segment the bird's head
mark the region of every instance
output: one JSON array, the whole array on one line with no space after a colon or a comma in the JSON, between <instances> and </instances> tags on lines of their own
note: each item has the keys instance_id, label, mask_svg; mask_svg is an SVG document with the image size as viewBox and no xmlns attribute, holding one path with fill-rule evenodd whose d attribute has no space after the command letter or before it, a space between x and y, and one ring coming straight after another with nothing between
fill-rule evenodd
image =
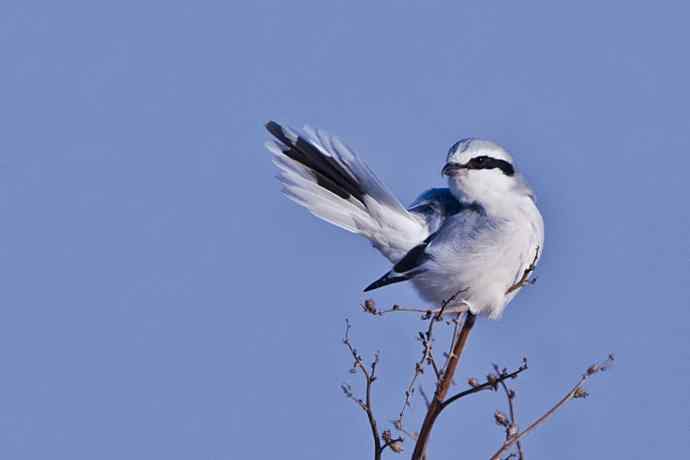
<instances>
[{"instance_id":1,"label":"bird's head","mask_svg":"<svg viewBox=\"0 0 690 460\"><path fill-rule=\"evenodd\" d=\"M448 176L449 187L453 194L458 198L462 197L471 201L482 201L493 196L503 195L511 191L521 182L517 177L512 158L505 149L492 141L469 138L460 140L451 147L448 153L446 165L442 168L442 175Z\"/></svg>"}]
</instances>

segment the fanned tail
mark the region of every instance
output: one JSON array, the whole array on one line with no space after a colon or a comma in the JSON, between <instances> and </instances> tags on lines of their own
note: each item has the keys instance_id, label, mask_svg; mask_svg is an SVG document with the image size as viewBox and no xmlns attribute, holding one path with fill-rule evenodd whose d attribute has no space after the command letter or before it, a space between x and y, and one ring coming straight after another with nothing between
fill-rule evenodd
<instances>
[{"instance_id":1,"label":"fanned tail","mask_svg":"<svg viewBox=\"0 0 690 460\"><path fill-rule=\"evenodd\" d=\"M392 262L396 263L412 248L428 236L428 229L423 219L407 211L394 196L383 185L365 163L340 141L322 131L305 128L306 136L297 133L270 120L265 126L275 139L265 144L274 156L274 162L279 170L279 176L284 192L289 198L308 209L314 215L344 229L368 238L377 249Z\"/></svg>"}]
</instances>

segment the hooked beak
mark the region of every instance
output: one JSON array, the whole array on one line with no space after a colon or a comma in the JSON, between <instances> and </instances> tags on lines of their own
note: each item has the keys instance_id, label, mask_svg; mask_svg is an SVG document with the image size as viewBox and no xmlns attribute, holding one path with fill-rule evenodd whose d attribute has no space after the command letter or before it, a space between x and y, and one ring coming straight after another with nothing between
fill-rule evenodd
<instances>
[{"instance_id":1,"label":"hooked beak","mask_svg":"<svg viewBox=\"0 0 690 460\"><path fill-rule=\"evenodd\" d=\"M465 166L459 163L447 163L443 168L441 172L442 177L443 176L451 176L455 175L456 172L462 169L465 169Z\"/></svg>"}]
</instances>

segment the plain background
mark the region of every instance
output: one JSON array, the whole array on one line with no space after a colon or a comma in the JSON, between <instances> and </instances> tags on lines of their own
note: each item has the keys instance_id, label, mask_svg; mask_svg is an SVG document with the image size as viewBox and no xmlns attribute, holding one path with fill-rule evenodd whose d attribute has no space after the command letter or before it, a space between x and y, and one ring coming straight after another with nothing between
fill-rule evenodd
<instances>
[{"instance_id":1,"label":"plain background","mask_svg":"<svg viewBox=\"0 0 690 460\"><path fill-rule=\"evenodd\" d=\"M380 378L375 387L375 408L383 425L396 416L420 349L413 338L422 325L415 316L367 317L360 313L361 289L388 269L386 261L363 240L317 220L280 195L261 125L271 117L299 128L304 122L330 130L352 145L405 204L427 187L444 185L439 175L448 147L462 136L488 137L506 145L537 192L546 223L546 246L536 285L518 295L500 322L478 321L457 381L461 389L469 376L483 377L495 362L514 368L527 355L531 368L515 383L522 426L553 404L589 364L615 351L618 366L590 383L591 398L574 402L524 442L528 459L680 458L690 449L689 171L690 129L687 6L684 2L496 2L476 1L278 2L36 2L4 0L0 8L0 456L6 459L114 459L371 458L371 441L364 415L340 393L343 381L360 388L341 340L346 316L352 319L354 342L365 356L381 350ZM444 413L431 441L431 459L488 458L503 438L491 415L506 404L501 394L484 393ZM372 293L379 305L420 305L410 286L399 285ZM416 400L408 428L416 429L423 405Z\"/></svg>"}]
</instances>

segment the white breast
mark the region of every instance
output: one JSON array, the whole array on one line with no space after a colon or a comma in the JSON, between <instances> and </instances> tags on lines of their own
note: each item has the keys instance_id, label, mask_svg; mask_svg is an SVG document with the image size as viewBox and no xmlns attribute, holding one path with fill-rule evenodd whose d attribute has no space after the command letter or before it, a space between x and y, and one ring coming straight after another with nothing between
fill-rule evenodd
<instances>
[{"instance_id":1,"label":"white breast","mask_svg":"<svg viewBox=\"0 0 690 460\"><path fill-rule=\"evenodd\" d=\"M494 209L473 221L461 219L457 222L448 224L435 239L439 243L430 245L428 251L432 258L432 262L424 265L427 271L417 276L413 281L421 296L437 306L460 291L465 290L454 303L459 310L466 309L468 303L473 313L486 313L491 318L498 318L517 291L506 295L506 291L521 278L524 272L534 259L537 248L543 248L543 220L532 199L527 197L500 212Z\"/></svg>"}]
</instances>

